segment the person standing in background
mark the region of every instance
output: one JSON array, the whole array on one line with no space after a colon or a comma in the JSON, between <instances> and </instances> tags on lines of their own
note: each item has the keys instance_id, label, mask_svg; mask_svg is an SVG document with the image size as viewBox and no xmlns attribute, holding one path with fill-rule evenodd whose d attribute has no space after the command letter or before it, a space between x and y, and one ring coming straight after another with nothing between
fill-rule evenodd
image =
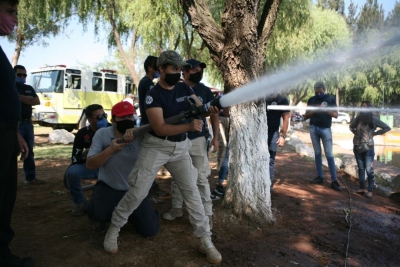
<instances>
[{"instance_id":1,"label":"person standing in background","mask_svg":"<svg viewBox=\"0 0 400 267\"><path fill-rule=\"evenodd\" d=\"M337 118L339 113L335 110L323 111L325 110L315 110L311 111L307 111L304 116L304 120L310 119L310 135L315 155L315 163L318 176L310 181L312 184L324 184L324 175L322 165L322 156L321 141L324 148L325 155L327 160L331 177L331 188L337 191L341 191L341 188L337 180L336 168L333 153L333 144L331 127L332 123L332 117ZM337 107L336 100L334 96L325 93L325 85L321 82L317 82L314 86L315 95L308 100L307 106L318 107L322 109L328 107Z\"/></svg>"},{"instance_id":2,"label":"person standing in background","mask_svg":"<svg viewBox=\"0 0 400 267\"><path fill-rule=\"evenodd\" d=\"M15 65L14 68L16 83L16 85L21 103L21 120L18 129L20 134L24 139L28 146L29 151L28 156L24 160L23 168L25 173L25 183L30 184L39 184L43 182L37 179L36 176L34 156L33 148L34 144L34 128L32 122L32 106L40 104L40 101L35 91L32 86L25 84L26 82L27 73L25 67L21 65Z\"/></svg>"},{"instance_id":3,"label":"person standing in background","mask_svg":"<svg viewBox=\"0 0 400 267\"><path fill-rule=\"evenodd\" d=\"M271 184L270 189L271 193L275 190L273 188L274 182L274 165L278 146L282 147L285 143L286 134L289 126L289 118L290 110L267 110L268 138L268 143L270 158L269 168ZM278 93L277 93L266 98L266 105L289 105L289 102L287 98ZM282 119L282 126L280 132L279 131L281 119Z\"/></svg>"},{"instance_id":4,"label":"person standing in background","mask_svg":"<svg viewBox=\"0 0 400 267\"><path fill-rule=\"evenodd\" d=\"M353 141L353 152L357 162L359 181L360 189L355 192L359 194L365 194L365 197L371 198L373 194L374 182L374 173L373 164L375 152L374 151L374 144L373 137L377 135L381 135L391 130L391 128L377 117L373 116L373 113L366 109L373 107L369 101L363 101L361 106L367 110L361 112L351 123L349 127L354 136ZM368 192L365 192L365 173L367 173L368 179ZM367 150L365 151L360 151L360 145L363 150L363 143L365 143ZM378 127L382 129L376 131Z\"/></svg>"}]
</instances>

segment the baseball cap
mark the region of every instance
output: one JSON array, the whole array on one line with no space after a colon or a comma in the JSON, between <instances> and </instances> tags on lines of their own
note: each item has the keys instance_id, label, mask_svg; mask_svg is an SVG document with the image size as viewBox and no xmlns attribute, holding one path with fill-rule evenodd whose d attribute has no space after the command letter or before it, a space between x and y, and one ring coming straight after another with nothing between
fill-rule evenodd
<instances>
[{"instance_id":1,"label":"baseball cap","mask_svg":"<svg viewBox=\"0 0 400 267\"><path fill-rule=\"evenodd\" d=\"M135 110L132 104L128 102L123 101L116 104L112 107L111 114L113 116L123 117L124 116L135 114Z\"/></svg>"},{"instance_id":2,"label":"baseball cap","mask_svg":"<svg viewBox=\"0 0 400 267\"><path fill-rule=\"evenodd\" d=\"M183 67L187 68L187 67L191 68L191 66L190 64L185 62L181 56L176 52L171 50L167 50L167 51L162 52L158 58L157 65L158 66L166 64L170 64L179 67Z\"/></svg>"},{"instance_id":3,"label":"baseball cap","mask_svg":"<svg viewBox=\"0 0 400 267\"><path fill-rule=\"evenodd\" d=\"M325 90L325 87L323 83L324 82L316 82L314 86L314 89L319 88L324 88Z\"/></svg>"},{"instance_id":4,"label":"baseball cap","mask_svg":"<svg viewBox=\"0 0 400 267\"><path fill-rule=\"evenodd\" d=\"M204 69L205 67L206 69L206 64L195 59L190 59L185 62L188 63L191 65L191 68L195 68L195 67L199 66Z\"/></svg>"}]
</instances>

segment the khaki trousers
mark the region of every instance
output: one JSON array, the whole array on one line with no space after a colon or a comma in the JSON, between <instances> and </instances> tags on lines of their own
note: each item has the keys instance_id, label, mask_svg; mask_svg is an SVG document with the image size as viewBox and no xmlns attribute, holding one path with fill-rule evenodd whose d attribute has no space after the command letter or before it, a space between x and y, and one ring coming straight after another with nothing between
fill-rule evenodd
<instances>
[{"instance_id":1,"label":"khaki trousers","mask_svg":"<svg viewBox=\"0 0 400 267\"><path fill-rule=\"evenodd\" d=\"M115 225L120 228L125 225L129 217L147 195L160 167L164 165L171 174L179 189L186 204L189 214L189 219L194 229L194 235L197 237L211 236L208 218L205 214L200 195L196 183L198 174L192 163L188 150L190 149L191 143L189 139L181 142L174 142L160 139L149 134L145 134L141 146L137 161L132 171L128 177L130 188L121 200L113 213L111 222Z\"/></svg>"},{"instance_id":2,"label":"khaki trousers","mask_svg":"<svg viewBox=\"0 0 400 267\"><path fill-rule=\"evenodd\" d=\"M189 151L189 153L193 163L193 166L197 169L198 173L197 180L197 185L201 198L204 207L205 215L209 216L213 214L212 211L212 202L210 196L210 186L207 178L211 174L211 170L209 164L207 153L206 140L204 136L202 136L195 139L191 140L192 146ZM177 185L173 180L171 184L172 196L172 208L182 208L183 204L183 199L180 191Z\"/></svg>"}]
</instances>

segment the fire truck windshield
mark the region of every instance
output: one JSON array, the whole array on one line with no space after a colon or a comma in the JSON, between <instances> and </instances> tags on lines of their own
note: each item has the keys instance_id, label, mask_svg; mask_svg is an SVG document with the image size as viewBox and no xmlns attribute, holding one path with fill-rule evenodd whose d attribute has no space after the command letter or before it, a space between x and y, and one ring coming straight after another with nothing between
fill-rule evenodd
<instances>
[{"instance_id":1,"label":"fire truck windshield","mask_svg":"<svg viewBox=\"0 0 400 267\"><path fill-rule=\"evenodd\" d=\"M64 85L63 87L64 78L63 80L64 74L64 70L50 70L52 71L47 71L31 73L30 78L30 83L37 93L48 93L52 92L57 93L63 93L63 91Z\"/></svg>"}]
</instances>

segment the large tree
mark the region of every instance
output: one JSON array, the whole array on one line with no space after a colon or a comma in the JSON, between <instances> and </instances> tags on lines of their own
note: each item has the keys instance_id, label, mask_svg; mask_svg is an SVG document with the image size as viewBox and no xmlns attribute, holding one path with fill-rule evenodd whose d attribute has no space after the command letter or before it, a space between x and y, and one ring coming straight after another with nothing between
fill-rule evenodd
<instances>
[{"instance_id":1,"label":"large tree","mask_svg":"<svg viewBox=\"0 0 400 267\"><path fill-rule=\"evenodd\" d=\"M207 63L210 63L210 58L203 42L196 32L193 30L181 5L175 0L156 1L126 0L117 1L113 0L99 0L92 3L90 12L94 12L96 31L102 28L109 29L110 34L108 40L109 48L114 49L115 47L137 85L139 81L139 77L138 73L142 72L143 68L142 64L134 64L140 59L141 63L144 55L158 55L163 51L169 49L178 51L186 58L196 58ZM215 69L209 65L207 71L216 81L218 78ZM142 51L142 55L137 56L137 50ZM163 26L168 24L168 28ZM109 59L106 64L110 64ZM90 17L86 16L86 20Z\"/></svg>"},{"instance_id":2,"label":"large tree","mask_svg":"<svg viewBox=\"0 0 400 267\"><path fill-rule=\"evenodd\" d=\"M357 23L357 34L360 35L356 38L363 38L367 33L368 35L368 30L373 29L378 29L382 27L384 23L384 11L382 5L379 5L378 0L367 0L365 4L362 6L359 17Z\"/></svg>"},{"instance_id":3,"label":"large tree","mask_svg":"<svg viewBox=\"0 0 400 267\"><path fill-rule=\"evenodd\" d=\"M246 0L226 0L224 10L221 17L221 21L217 21L211 11L209 3L204 0L180 0L193 27L197 31L207 47L212 59L222 75L225 92L229 92L243 85L256 79L265 73L266 53L266 46L273 30L279 11L281 0L254 1ZM270 222L274 220L271 208L269 171L269 158L266 132L267 128L266 109L264 100L232 106L231 111L231 120L230 143L231 155L230 162L235 162L229 166L230 177L224 203L232 208L237 215L245 215L256 220ZM297 8L308 7L309 1L287 1ZM296 18L289 17L287 19L295 22Z\"/></svg>"},{"instance_id":4,"label":"large tree","mask_svg":"<svg viewBox=\"0 0 400 267\"><path fill-rule=\"evenodd\" d=\"M393 46L379 49L375 56L364 59L359 59L354 62L350 62L340 73L341 79L331 79L330 83L336 83L340 89L341 99L341 105L350 106L358 106L362 100L369 100L377 106L397 106L399 103L399 82L400 78L399 59L399 47ZM368 0L362 7L360 14L356 16L357 7L353 7L353 15L348 17L348 22L355 34L354 37L354 45L376 45L377 40L387 40L394 34L398 34L398 30L400 13L400 3L396 2L394 9L389 14L385 21L384 18L384 12L378 1ZM393 29L393 34L388 30Z\"/></svg>"},{"instance_id":5,"label":"large tree","mask_svg":"<svg viewBox=\"0 0 400 267\"><path fill-rule=\"evenodd\" d=\"M9 41L15 41L15 48L11 63L13 66L17 64L21 53L26 48L35 44L47 45L46 40L48 37L55 36L66 26L69 19L77 12L75 7L76 1L54 0L45 0L41 1L27 0L20 0L20 3L18 7L18 22L16 30L13 34L8 37Z\"/></svg>"}]
</instances>

